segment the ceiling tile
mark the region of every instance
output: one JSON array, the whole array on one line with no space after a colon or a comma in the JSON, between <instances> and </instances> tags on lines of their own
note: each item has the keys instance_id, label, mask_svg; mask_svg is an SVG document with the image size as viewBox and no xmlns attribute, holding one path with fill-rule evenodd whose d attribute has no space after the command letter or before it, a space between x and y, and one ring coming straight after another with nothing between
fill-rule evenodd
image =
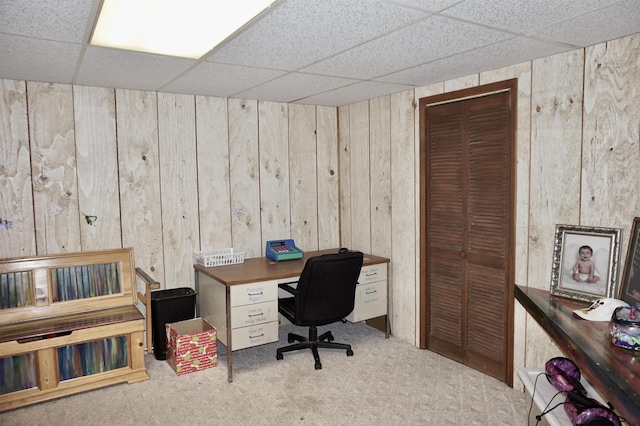
<instances>
[{"instance_id":1,"label":"ceiling tile","mask_svg":"<svg viewBox=\"0 0 640 426\"><path fill-rule=\"evenodd\" d=\"M389 83L365 81L348 86L316 95L297 101L296 103L329 106L342 106L374 98L415 88L414 86L393 84Z\"/></svg>"},{"instance_id":2,"label":"ceiling tile","mask_svg":"<svg viewBox=\"0 0 640 426\"><path fill-rule=\"evenodd\" d=\"M468 75L465 70L472 66L480 72L516 64L529 60L554 55L571 49L566 46L523 37L516 37L470 51L427 63L408 69L376 78L375 80L400 84L409 84L428 85L450 79Z\"/></svg>"},{"instance_id":3,"label":"ceiling tile","mask_svg":"<svg viewBox=\"0 0 640 426\"><path fill-rule=\"evenodd\" d=\"M14 36L0 33L0 76L4 78L59 83L72 83L75 69L81 49L81 45L46 41L34 38ZM14 55L13 52L19 52L19 55Z\"/></svg>"},{"instance_id":4,"label":"ceiling tile","mask_svg":"<svg viewBox=\"0 0 640 426\"><path fill-rule=\"evenodd\" d=\"M462 0L431 0L427 2L423 0L395 0L395 2L401 4L414 7L425 11L434 12L440 12L447 8L452 6L460 2Z\"/></svg>"},{"instance_id":5,"label":"ceiling tile","mask_svg":"<svg viewBox=\"0 0 640 426\"><path fill-rule=\"evenodd\" d=\"M294 70L393 30L421 17L425 14L395 4L371 0L364 1L342 0L297 0L285 2L248 29L213 53L207 60L224 63L238 64L285 70Z\"/></svg>"},{"instance_id":6,"label":"ceiling tile","mask_svg":"<svg viewBox=\"0 0 640 426\"><path fill-rule=\"evenodd\" d=\"M84 43L86 27L92 28L90 20L92 12L97 5L95 1L79 0L0 0L0 32L51 40L78 43Z\"/></svg>"},{"instance_id":7,"label":"ceiling tile","mask_svg":"<svg viewBox=\"0 0 640 426\"><path fill-rule=\"evenodd\" d=\"M315 94L331 90L357 82L357 80L297 73L291 73L261 85L237 94L233 97L238 97L246 99L264 99L279 102L292 102L309 96Z\"/></svg>"},{"instance_id":8,"label":"ceiling tile","mask_svg":"<svg viewBox=\"0 0 640 426\"><path fill-rule=\"evenodd\" d=\"M163 87L163 90L171 92L219 96L227 97L274 79L285 74L285 72L251 67L204 62L199 64L182 75L175 80Z\"/></svg>"},{"instance_id":9,"label":"ceiling tile","mask_svg":"<svg viewBox=\"0 0 640 426\"><path fill-rule=\"evenodd\" d=\"M76 84L85 85L145 90L157 90L198 62L193 60L154 55L115 49L89 46L85 52L82 64L76 79Z\"/></svg>"},{"instance_id":10,"label":"ceiling tile","mask_svg":"<svg viewBox=\"0 0 640 426\"><path fill-rule=\"evenodd\" d=\"M303 69L305 72L363 79L368 79L387 74L443 57L466 51L510 37L509 34L464 22L444 17L432 16L388 35L354 48L328 59Z\"/></svg>"},{"instance_id":11,"label":"ceiling tile","mask_svg":"<svg viewBox=\"0 0 640 426\"><path fill-rule=\"evenodd\" d=\"M446 15L475 22L521 34L525 34L557 21L562 17L579 15L592 10L606 6L614 2L614 0L583 0L579 1L571 0L494 0L490 1L482 0L466 0L444 11Z\"/></svg>"},{"instance_id":12,"label":"ceiling tile","mask_svg":"<svg viewBox=\"0 0 640 426\"><path fill-rule=\"evenodd\" d=\"M640 3L636 0L628 0L616 3L615 7L606 8L548 26L535 33L542 38L558 40L574 45L585 47L638 32L640 20Z\"/></svg>"},{"instance_id":13,"label":"ceiling tile","mask_svg":"<svg viewBox=\"0 0 640 426\"><path fill-rule=\"evenodd\" d=\"M0 78L228 97L336 106L518 63L612 40L640 32L640 8L637 0L289 0L278 0L261 16L224 44L199 61L89 46L88 41L102 0L0 0Z\"/></svg>"}]
</instances>

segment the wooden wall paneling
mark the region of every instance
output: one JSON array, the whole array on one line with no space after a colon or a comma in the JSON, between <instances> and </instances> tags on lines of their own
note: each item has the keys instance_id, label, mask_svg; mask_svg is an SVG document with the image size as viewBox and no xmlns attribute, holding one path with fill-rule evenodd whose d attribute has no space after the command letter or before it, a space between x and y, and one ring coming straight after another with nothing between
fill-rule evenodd
<instances>
[{"instance_id":1,"label":"wooden wall paneling","mask_svg":"<svg viewBox=\"0 0 640 426\"><path fill-rule=\"evenodd\" d=\"M264 102L258 102L260 173L260 189L262 245L266 245L266 241L288 238L291 233L289 168L288 133L289 119L288 107L286 103Z\"/></svg>"},{"instance_id":2,"label":"wooden wall paneling","mask_svg":"<svg viewBox=\"0 0 640 426\"><path fill-rule=\"evenodd\" d=\"M35 82L27 82L27 94L29 117L29 135L30 141L35 227L36 249L38 255L80 251L82 247L80 239L80 214L78 204L78 190L76 170L74 119L72 85Z\"/></svg>"},{"instance_id":3,"label":"wooden wall paneling","mask_svg":"<svg viewBox=\"0 0 640 426\"><path fill-rule=\"evenodd\" d=\"M479 74L473 74L461 77L445 81L444 84L445 92L450 92L467 88L474 87L479 85Z\"/></svg>"},{"instance_id":4,"label":"wooden wall paneling","mask_svg":"<svg viewBox=\"0 0 640 426\"><path fill-rule=\"evenodd\" d=\"M515 259L515 284L527 285L528 279L528 249L529 245L528 232L528 227L530 211L529 206L531 135L531 62L520 64L486 72L480 74L480 84L484 84L516 78L518 79L518 97L516 147L515 151L516 159L516 200ZM527 314L520 304L514 301L514 327L513 346L514 350L513 377L517 378L517 371L525 366L526 328L526 322ZM515 389L524 390L522 382L518 379L514 379L513 384Z\"/></svg>"},{"instance_id":5,"label":"wooden wall paneling","mask_svg":"<svg viewBox=\"0 0 640 426\"><path fill-rule=\"evenodd\" d=\"M77 172L80 215L80 236L83 250L96 250L122 247L122 234L120 224L120 202L118 178L118 164L115 117L115 89L81 86L73 86Z\"/></svg>"},{"instance_id":6,"label":"wooden wall paneling","mask_svg":"<svg viewBox=\"0 0 640 426\"><path fill-rule=\"evenodd\" d=\"M34 227L33 191L31 177L26 85L24 81L10 80L0 80L0 148L0 258L36 255L36 247Z\"/></svg>"},{"instance_id":7,"label":"wooden wall paneling","mask_svg":"<svg viewBox=\"0 0 640 426\"><path fill-rule=\"evenodd\" d=\"M370 161L371 227L371 249L373 254L391 258L392 213L391 170L391 149L390 96L388 95L369 100L370 114L369 138L370 148Z\"/></svg>"},{"instance_id":8,"label":"wooden wall paneling","mask_svg":"<svg viewBox=\"0 0 640 426\"><path fill-rule=\"evenodd\" d=\"M529 235L529 259L528 286L549 289L556 223L580 224L580 186L582 139L583 50L579 50L534 61L532 67L531 169ZM527 339L525 366L541 366L551 357L560 354L549 338L532 319L528 316L526 333Z\"/></svg>"},{"instance_id":9,"label":"wooden wall paneling","mask_svg":"<svg viewBox=\"0 0 640 426\"><path fill-rule=\"evenodd\" d=\"M579 50L534 61L532 71L531 168L530 207L532 213L529 219L530 244L529 249L529 286L549 289L555 229L557 223L580 224L580 187L582 140L582 89L583 51Z\"/></svg>"},{"instance_id":10,"label":"wooden wall paneling","mask_svg":"<svg viewBox=\"0 0 640 426\"><path fill-rule=\"evenodd\" d=\"M258 122L257 101L251 101L236 99L228 99L229 144L230 172L231 224L233 247L238 250L246 252L245 257L258 257L263 255L264 250L261 239L260 196L260 170L258 144Z\"/></svg>"},{"instance_id":11,"label":"wooden wall paneling","mask_svg":"<svg viewBox=\"0 0 640 426\"><path fill-rule=\"evenodd\" d=\"M640 83L640 70L638 59L640 52L640 37L627 37L586 48L585 53L584 115L582 195L581 208L583 224L608 227L623 228L621 247L621 259L624 264L633 218L640 213L640 197L638 193L640 153L639 147L640 141L640 106L638 102Z\"/></svg>"},{"instance_id":12,"label":"wooden wall paneling","mask_svg":"<svg viewBox=\"0 0 640 426\"><path fill-rule=\"evenodd\" d=\"M318 204L318 249L334 248L340 246L339 218L340 214L339 192L338 127L337 109L333 107L316 106L317 130Z\"/></svg>"},{"instance_id":13,"label":"wooden wall paneling","mask_svg":"<svg viewBox=\"0 0 640 426\"><path fill-rule=\"evenodd\" d=\"M158 119L157 96L156 92L116 89L116 123L118 142L118 151L122 238L123 247L134 247L135 262L163 285L165 281L163 242L163 230L160 188L160 167L158 137ZM142 286L138 290L143 291L146 287Z\"/></svg>"},{"instance_id":14,"label":"wooden wall paneling","mask_svg":"<svg viewBox=\"0 0 640 426\"><path fill-rule=\"evenodd\" d=\"M388 268L390 285L389 298L391 329L394 336L415 345L417 324L415 320L418 279L416 271L417 237L418 232L415 212L417 200L414 191L416 179L415 169L414 110L414 91L404 91L390 96L390 156L391 207L391 261Z\"/></svg>"},{"instance_id":15,"label":"wooden wall paneling","mask_svg":"<svg viewBox=\"0 0 640 426\"><path fill-rule=\"evenodd\" d=\"M527 281L528 237L528 222L530 213L529 206L529 185L531 138L531 61L520 64L506 67L480 74L480 85L516 78L518 79L518 97L516 145L514 152L516 156L516 202L515 257L516 261L515 270L515 283L524 285Z\"/></svg>"},{"instance_id":16,"label":"wooden wall paneling","mask_svg":"<svg viewBox=\"0 0 640 426\"><path fill-rule=\"evenodd\" d=\"M316 111L314 106L307 105L291 104L289 108L289 145L291 220L291 236L303 251L318 250L318 207L319 201L317 180L318 178L316 124Z\"/></svg>"},{"instance_id":17,"label":"wooden wall paneling","mask_svg":"<svg viewBox=\"0 0 640 426\"><path fill-rule=\"evenodd\" d=\"M352 248L352 229L351 224L352 220L351 179L351 152L350 129L350 106L338 107L338 141L339 181L339 206L340 247Z\"/></svg>"},{"instance_id":18,"label":"wooden wall paneling","mask_svg":"<svg viewBox=\"0 0 640 426\"><path fill-rule=\"evenodd\" d=\"M349 106L350 129L351 165L351 192L350 196L352 201L351 208L352 248L371 253L371 193L370 176L369 105L369 101L363 101Z\"/></svg>"},{"instance_id":19,"label":"wooden wall paneling","mask_svg":"<svg viewBox=\"0 0 640 426\"><path fill-rule=\"evenodd\" d=\"M165 287L170 288L193 286L194 281L193 262L193 252L199 248L197 172L195 121L195 96L158 93L158 124L161 196L162 213L163 245L165 264Z\"/></svg>"},{"instance_id":20,"label":"wooden wall paneling","mask_svg":"<svg viewBox=\"0 0 640 426\"><path fill-rule=\"evenodd\" d=\"M231 208L229 180L229 140L227 114L227 102L225 98L205 96L196 96L196 116L199 214L200 236L200 250L233 248L233 242L231 232Z\"/></svg>"}]
</instances>

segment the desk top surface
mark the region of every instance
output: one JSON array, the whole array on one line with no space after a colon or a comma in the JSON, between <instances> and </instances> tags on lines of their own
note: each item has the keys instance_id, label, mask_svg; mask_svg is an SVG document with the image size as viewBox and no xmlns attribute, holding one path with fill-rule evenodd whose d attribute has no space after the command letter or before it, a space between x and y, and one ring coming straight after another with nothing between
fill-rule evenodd
<instances>
[{"instance_id":1,"label":"desk top surface","mask_svg":"<svg viewBox=\"0 0 640 426\"><path fill-rule=\"evenodd\" d=\"M324 250L305 252L302 259L275 262L265 257L253 258L247 259L242 263L230 265L207 267L197 264L194 265L195 270L199 271L212 278L228 286L234 285L274 279L280 279L299 276L307 259L311 257L324 254L337 253L338 248ZM385 263L389 263L389 259L368 254L364 254L363 266Z\"/></svg>"},{"instance_id":2,"label":"desk top surface","mask_svg":"<svg viewBox=\"0 0 640 426\"><path fill-rule=\"evenodd\" d=\"M572 310L585 307L585 303L549 295L549 291L524 287L515 285L515 297L556 342L563 352L578 365L582 373L596 390L631 424L639 424L640 416L640 353L613 345L610 340L609 323L583 320L573 315Z\"/></svg>"}]
</instances>

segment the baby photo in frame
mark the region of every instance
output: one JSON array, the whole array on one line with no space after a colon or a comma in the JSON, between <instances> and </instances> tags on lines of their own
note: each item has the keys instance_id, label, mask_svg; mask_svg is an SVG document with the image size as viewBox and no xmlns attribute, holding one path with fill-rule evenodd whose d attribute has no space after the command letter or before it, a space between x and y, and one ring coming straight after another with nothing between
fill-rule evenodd
<instances>
[{"instance_id":1,"label":"baby photo in frame","mask_svg":"<svg viewBox=\"0 0 640 426\"><path fill-rule=\"evenodd\" d=\"M640 235L640 218L636 217L633 222L625 263L623 274L620 286L620 295L615 297L623 300L631 305L636 305L640 306L640 247L639 243Z\"/></svg>"},{"instance_id":2,"label":"baby photo in frame","mask_svg":"<svg viewBox=\"0 0 640 426\"><path fill-rule=\"evenodd\" d=\"M551 279L551 294L572 299L591 302L599 298L612 297L617 297L618 289L618 273L620 257L620 243L621 229L557 224L556 228Z\"/></svg>"}]
</instances>

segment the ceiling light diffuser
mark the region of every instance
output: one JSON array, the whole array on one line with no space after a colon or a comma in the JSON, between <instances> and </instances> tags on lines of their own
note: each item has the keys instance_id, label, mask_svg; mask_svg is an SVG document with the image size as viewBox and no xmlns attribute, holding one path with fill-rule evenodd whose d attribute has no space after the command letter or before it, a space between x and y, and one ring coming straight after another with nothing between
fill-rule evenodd
<instances>
[{"instance_id":1,"label":"ceiling light diffuser","mask_svg":"<svg viewBox=\"0 0 640 426\"><path fill-rule=\"evenodd\" d=\"M275 0L104 0L100 14L91 41L92 45L124 49L158 54L196 59L201 57L271 5Z\"/></svg>"}]
</instances>

